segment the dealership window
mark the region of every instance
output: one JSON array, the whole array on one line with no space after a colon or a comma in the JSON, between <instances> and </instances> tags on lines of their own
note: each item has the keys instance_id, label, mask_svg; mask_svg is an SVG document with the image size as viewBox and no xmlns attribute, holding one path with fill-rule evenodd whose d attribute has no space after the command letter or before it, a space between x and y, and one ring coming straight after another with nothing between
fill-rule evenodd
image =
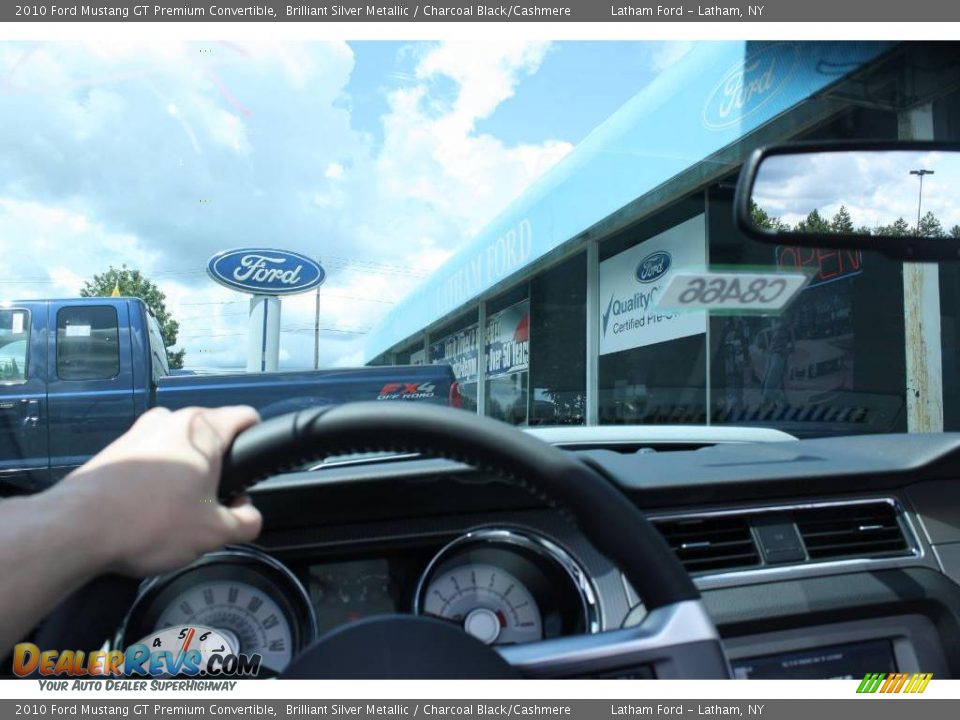
<instances>
[{"instance_id":1,"label":"dealership window","mask_svg":"<svg viewBox=\"0 0 960 720\"><path fill-rule=\"evenodd\" d=\"M21 383L26 380L29 345L29 315L27 310L11 309L0 311L0 384L10 384Z\"/></svg>"},{"instance_id":2,"label":"dealership window","mask_svg":"<svg viewBox=\"0 0 960 720\"><path fill-rule=\"evenodd\" d=\"M417 340L403 348L396 351L394 357L394 364L399 365L417 365L424 364L425 354L423 340Z\"/></svg>"},{"instance_id":3,"label":"dealership window","mask_svg":"<svg viewBox=\"0 0 960 720\"><path fill-rule=\"evenodd\" d=\"M733 197L736 175L712 186L707 194L711 266L739 265L779 270L802 270L812 277L798 297L778 316L727 315L710 317L711 421L717 424L776 426L799 436L906 430L904 387L905 369L902 264L868 251L764 245L744 238L733 225ZM897 132L895 113L859 109L843 114L800 139L893 139Z\"/></svg>"},{"instance_id":4,"label":"dealership window","mask_svg":"<svg viewBox=\"0 0 960 720\"><path fill-rule=\"evenodd\" d=\"M456 378L459 383L463 400L463 408L475 412L477 408L480 334L475 310L431 332L431 342L429 350L429 363L434 364L445 364L450 365Z\"/></svg>"},{"instance_id":5,"label":"dealership window","mask_svg":"<svg viewBox=\"0 0 960 720\"><path fill-rule=\"evenodd\" d=\"M706 237L703 195L698 193L676 203L670 208L601 244L599 278L600 329L598 414L600 424L699 424L705 422L705 342L706 320L702 313L677 314L656 310L656 298L670 267L703 265L706 261Z\"/></svg>"},{"instance_id":6,"label":"dealership window","mask_svg":"<svg viewBox=\"0 0 960 720\"><path fill-rule=\"evenodd\" d=\"M529 286L525 283L487 303L487 319L484 336L485 349L483 366L486 376L486 390L485 395L486 415L517 425L528 424L529 383L530 317Z\"/></svg>"},{"instance_id":7,"label":"dealership window","mask_svg":"<svg viewBox=\"0 0 960 720\"><path fill-rule=\"evenodd\" d=\"M538 275L530 282L530 386L528 414L530 425L581 424L585 423L586 401L586 318L584 310L586 303L586 252L581 252L563 263Z\"/></svg>"},{"instance_id":8,"label":"dealership window","mask_svg":"<svg viewBox=\"0 0 960 720\"><path fill-rule=\"evenodd\" d=\"M57 376L64 380L83 380L108 379L118 375L120 362L117 313L115 308L107 306L61 308L57 314Z\"/></svg>"}]
</instances>

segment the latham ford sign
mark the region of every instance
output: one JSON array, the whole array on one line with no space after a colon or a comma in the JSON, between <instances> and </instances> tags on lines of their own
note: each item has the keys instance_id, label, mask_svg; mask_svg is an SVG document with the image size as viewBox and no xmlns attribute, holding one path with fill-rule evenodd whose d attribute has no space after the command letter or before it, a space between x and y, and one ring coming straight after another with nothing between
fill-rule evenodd
<instances>
[{"instance_id":1,"label":"latham ford sign","mask_svg":"<svg viewBox=\"0 0 960 720\"><path fill-rule=\"evenodd\" d=\"M319 285L325 280L325 272L318 262L298 253L273 249L255 249L245 248L225 251L215 255L208 261L207 270L211 278L224 286L246 293L266 295L283 295L301 293Z\"/></svg>"}]
</instances>

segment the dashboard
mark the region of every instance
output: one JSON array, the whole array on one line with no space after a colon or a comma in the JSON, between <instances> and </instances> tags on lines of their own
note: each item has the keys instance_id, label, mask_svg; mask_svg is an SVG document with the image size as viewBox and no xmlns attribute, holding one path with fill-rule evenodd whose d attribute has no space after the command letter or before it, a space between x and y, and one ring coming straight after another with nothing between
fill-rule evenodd
<instances>
[{"instance_id":1,"label":"dashboard","mask_svg":"<svg viewBox=\"0 0 960 720\"><path fill-rule=\"evenodd\" d=\"M960 482L960 437L947 434L937 437L899 436L797 441L642 451L594 447L577 453L605 473L644 510L690 572L722 637L734 678L854 678L870 672L926 672L938 677L960 677ZM387 614L416 614L451 623L484 643L499 647L628 627L644 621L644 605L617 568L596 551L565 515L501 479L452 462L412 458L401 461L365 461L277 477L252 491L266 521L257 547L236 547L208 555L186 569L146 581L118 634L119 643L131 643L185 623L216 628L218 640L241 652L263 656L263 676L276 675L317 638L352 623ZM632 668L618 677L646 677Z\"/></svg>"},{"instance_id":2,"label":"dashboard","mask_svg":"<svg viewBox=\"0 0 960 720\"><path fill-rule=\"evenodd\" d=\"M596 593L588 574L566 550L540 533L523 528L483 527L464 533L436 549L430 541L421 547L399 549L386 547L362 556L337 557L309 556L285 564L257 547L237 546L210 553L186 568L152 579L143 586L118 636L118 648L137 642L153 643L161 632L182 626L208 628L234 652L261 656L261 675L274 676L282 672L294 657L322 635L347 624L381 615L404 613L434 618L457 626L486 645L501 646L600 631Z\"/></svg>"}]
</instances>

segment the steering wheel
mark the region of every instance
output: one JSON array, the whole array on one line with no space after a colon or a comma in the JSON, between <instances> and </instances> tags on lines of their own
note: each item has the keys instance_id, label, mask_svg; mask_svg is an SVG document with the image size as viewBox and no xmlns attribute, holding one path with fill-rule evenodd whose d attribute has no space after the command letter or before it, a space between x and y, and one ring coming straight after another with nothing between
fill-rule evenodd
<instances>
[{"instance_id":1,"label":"steering wheel","mask_svg":"<svg viewBox=\"0 0 960 720\"><path fill-rule=\"evenodd\" d=\"M638 627L490 648L453 625L429 617L389 616L351 623L326 635L295 659L282 677L300 678L583 677L644 677L650 669L657 678L728 678L730 670L715 626L705 610L696 587L667 544L637 508L609 480L573 456L498 421L454 409L417 403L364 402L306 410L270 419L241 433L225 455L221 480L221 498L236 496L266 477L332 456L368 452L412 453L457 461L494 473L522 487L563 511L598 550L616 564L639 594L649 612Z\"/></svg>"}]
</instances>

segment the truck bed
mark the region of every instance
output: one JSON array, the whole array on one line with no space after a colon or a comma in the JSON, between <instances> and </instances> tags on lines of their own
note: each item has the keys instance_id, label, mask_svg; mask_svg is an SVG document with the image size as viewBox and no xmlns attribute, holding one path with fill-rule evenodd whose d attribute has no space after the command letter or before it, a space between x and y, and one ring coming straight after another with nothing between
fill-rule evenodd
<instances>
[{"instance_id":1,"label":"truck bed","mask_svg":"<svg viewBox=\"0 0 960 720\"><path fill-rule=\"evenodd\" d=\"M156 405L173 409L189 406L217 406L229 404L248 404L258 409L264 418L311 407L357 401L381 400L385 401L410 400L446 405L451 403L452 372L448 366L411 365L243 374L191 375L170 376L160 379L156 389Z\"/></svg>"}]
</instances>

